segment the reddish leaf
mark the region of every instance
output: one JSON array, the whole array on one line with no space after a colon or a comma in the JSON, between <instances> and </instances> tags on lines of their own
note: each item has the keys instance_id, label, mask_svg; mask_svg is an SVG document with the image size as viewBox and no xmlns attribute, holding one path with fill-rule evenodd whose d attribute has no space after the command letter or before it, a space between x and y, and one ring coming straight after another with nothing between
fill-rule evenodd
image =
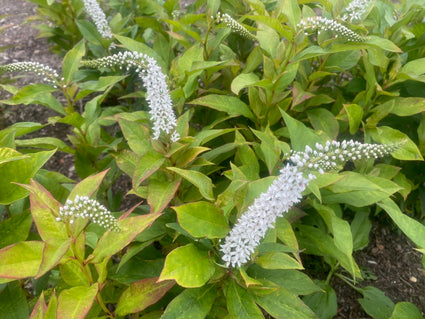
<instances>
[{"instance_id":1,"label":"reddish leaf","mask_svg":"<svg viewBox=\"0 0 425 319\"><path fill-rule=\"evenodd\" d=\"M143 310L149 306L154 304L164 296L166 292L174 286L175 282L173 281L164 281L157 284L157 277L153 278L149 278L140 280L133 283L122 294L118 302L116 311L118 315L123 316L130 313L134 313Z\"/></svg>"}]
</instances>

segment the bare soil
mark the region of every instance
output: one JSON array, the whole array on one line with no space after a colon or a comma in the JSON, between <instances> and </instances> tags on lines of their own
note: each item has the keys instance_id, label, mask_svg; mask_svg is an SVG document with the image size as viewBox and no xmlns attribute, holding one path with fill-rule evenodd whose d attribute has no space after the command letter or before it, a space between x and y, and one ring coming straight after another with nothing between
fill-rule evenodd
<instances>
[{"instance_id":1,"label":"bare soil","mask_svg":"<svg viewBox=\"0 0 425 319\"><path fill-rule=\"evenodd\" d=\"M425 277L421 254L414 250L414 245L402 234L398 233L397 229L391 225L391 221L375 221L370 236L370 244L363 250L355 254L355 259L363 270L373 274L376 279L369 279L359 283L360 287L371 285L380 289L395 302L408 301L414 303L425 315ZM37 13L35 5L27 1L21 0L2 0L0 7L0 15L9 15L0 20L0 27L9 26L0 36L0 47L9 46L12 47L0 53L0 63L4 64L22 61L38 61L60 71L61 59L49 51L47 41L37 38L38 31L31 24L25 23L25 19ZM3 120L5 126L24 121L46 123L48 118L57 114L43 106L33 105L4 106L0 104L0 116ZM331 283L336 292L338 299L338 314L335 318L345 319L350 318L370 318L363 310L357 300L362 296L342 281L335 277ZM59 153L46 164L45 169L57 171L73 179L77 179L74 168L72 155ZM49 126L37 132L38 136L54 136L68 142L66 136L70 130L64 125ZM35 76L15 77L16 82L14 84L20 87L38 81ZM9 96L0 88L0 100ZM5 76L0 76L0 84L4 83ZM128 189L124 181L123 192L125 193Z\"/></svg>"}]
</instances>

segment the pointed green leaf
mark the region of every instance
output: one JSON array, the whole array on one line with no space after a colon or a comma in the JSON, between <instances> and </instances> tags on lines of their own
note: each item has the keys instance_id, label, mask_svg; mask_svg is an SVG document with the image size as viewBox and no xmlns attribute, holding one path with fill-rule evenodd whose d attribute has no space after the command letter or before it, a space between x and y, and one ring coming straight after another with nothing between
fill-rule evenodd
<instances>
[{"instance_id":1,"label":"pointed green leaf","mask_svg":"<svg viewBox=\"0 0 425 319\"><path fill-rule=\"evenodd\" d=\"M413 304L409 302L400 302L395 305L392 315L391 315L390 319L422 319L424 318L418 308Z\"/></svg>"},{"instance_id":2,"label":"pointed green leaf","mask_svg":"<svg viewBox=\"0 0 425 319\"><path fill-rule=\"evenodd\" d=\"M165 161L165 157L161 154L155 151L151 151L142 156L139 160L135 168L133 176L133 187L137 187L146 179L158 170Z\"/></svg>"},{"instance_id":3,"label":"pointed green leaf","mask_svg":"<svg viewBox=\"0 0 425 319\"><path fill-rule=\"evenodd\" d=\"M316 143L322 144L322 142L318 135L315 134L313 130L307 127L301 122L291 117L285 112L281 110L281 112L289 131L291 141L292 149L296 151L304 151L306 145L313 145Z\"/></svg>"},{"instance_id":4,"label":"pointed green leaf","mask_svg":"<svg viewBox=\"0 0 425 319\"><path fill-rule=\"evenodd\" d=\"M81 59L84 56L85 52L85 47L84 42L82 39L74 48L69 51L68 51L63 60L62 65L62 70L64 79L66 84L68 84L72 81L74 74L78 69Z\"/></svg>"},{"instance_id":5,"label":"pointed green leaf","mask_svg":"<svg viewBox=\"0 0 425 319\"><path fill-rule=\"evenodd\" d=\"M244 319L249 319L264 318L264 317L260 309L255 303L252 297L247 290L241 287L233 281L231 281L226 291L226 295L227 307L229 312L233 318Z\"/></svg>"},{"instance_id":6,"label":"pointed green leaf","mask_svg":"<svg viewBox=\"0 0 425 319\"><path fill-rule=\"evenodd\" d=\"M208 314L217 296L217 290L216 286L212 285L208 285L198 288L190 289L186 289L169 303L165 311L161 317L163 319L183 319L187 318L196 319L201 319L205 318Z\"/></svg>"},{"instance_id":7,"label":"pointed green leaf","mask_svg":"<svg viewBox=\"0 0 425 319\"><path fill-rule=\"evenodd\" d=\"M190 182L198 188L200 192L203 197L209 200L214 200L213 189L212 191L213 185L211 179L205 175L198 171L181 169L176 167L167 167L167 169L176 173Z\"/></svg>"},{"instance_id":8,"label":"pointed green leaf","mask_svg":"<svg viewBox=\"0 0 425 319\"><path fill-rule=\"evenodd\" d=\"M32 222L32 218L30 213L31 212L27 211L16 215L14 215L0 223L0 248L2 248L17 242L26 240L27 239Z\"/></svg>"},{"instance_id":9,"label":"pointed green leaf","mask_svg":"<svg viewBox=\"0 0 425 319\"><path fill-rule=\"evenodd\" d=\"M179 187L181 182L181 178L174 181L166 181L155 179L149 180L147 201L151 208L151 213L158 213L163 211L174 197Z\"/></svg>"},{"instance_id":10,"label":"pointed green leaf","mask_svg":"<svg viewBox=\"0 0 425 319\"><path fill-rule=\"evenodd\" d=\"M25 242L21 242L4 248L0 250L0 277L3 278L20 279L30 277L34 277L38 272L42 259L43 249L45 244L42 242L29 241Z\"/></svg>"},{"instance_id":11,"label":"pointed green leaf","mask_svg":"<svg viewBox=\"0 0 425 319\"><path fill-rule=\"evenodd\" d=\"M186 204L173 208L176 212L178 216L178 222L188 233L195 237L220 238L225 237L230 230L228 226L222 210L213 204L206 202L197 202Z\"/></svg>"},{"instance_id":12,"label":"pointed green leaf","mask_svg":"<svg viewBox=\"0 0 425 319\"><path fill-rule=\"evenodd\" d=\"M270 252L256 258L255 262L262 267L266 269L305 269L298 262L287 254L282 252Z\"/></svg>"},{"instance_id":13,"label":"pointed green leaf","mask_svg":"<svg viewBox=\"0 0 425 319\"><path fill-rule=\"evenodd\" d=\"M40 296L30 316L30 319L44 319L47 308L44 297L44 292L41 292Z\"/></svg>"},{"instance_id":14,"label":"pointed green leaf","mask_svg":"<svg viewBox=\"0 0 425 319\"><path fill-rule=\"evenodd\" d=\"M24 319L29 318L29 311L25 292L21 285L18 281L14 281L16 282L8 283L7 285L0 294L0 317L6 319Z\"/></svg>"},{"instance_id":15,"label":"pointed green leaf","mask_svg":"<svg viewBox=\"0 0 425 319\"><path fill-rule=\"evenodd\" d=\"M141 124L136 122L123 119L119 119L119 124L121 128L122 132L128 143L132 151L140 155L143 155L153 148L150 143L150 135L148 129Z\"/></svg>"},{"instance_id":16,"label":"pointed green leaf","mask_svg":"<svg viewBox=\"0 0 425 319\"><path fill-rule=\"evenodd\" d=\"M26 158L1 164L0 165L0 204L7 205L17 200L25 197L28 195L28 191L14 183L28 184L30 180L55 152L55 150L49 151L26 154Z\"/></svg>"},{"instance_id":17,"label":"pointed green leaf","mask_svg":"<svg viewBox=\"0 0 425 319\"><path fill-rule=\"evenodd\" d=\"M306 306L299 297L285 289L284 287L280 287L277 291L270 294L264 295L256 295L255 299L258 305L260 306L272 316L277 319L282 319L286 318L297 319L318 318L309 307Z\"/></svg>"},{"instance_id":18,"label":"pointed green leaf","mask_svg":"<svg viewBox=\"0 0 425 319\"><path fill-rule=\"evenodd\" d=\"M42 186L32 179L31 185L24 186L31 191L30 198L31 208L31 212L39 234L44 241L53 245L57 245L57 243L65 241L68 237L66 228L64 224L56 220L61 204Z\"/></svg>"},{"instance_id":19,"label":"pointed green leaf","mask_svg":"<svg viewBox=\"0 0 425 319\"><path fill-rule=\"evenodd\" d=\"M240 91L244 88L254 85L255 85L255 83L259 81L259 77L254 73L243 73L241 74L240 74L234 78L231 84L231 90L234 94L238 95Z\"/></svg>"},{"instance_id":20,"label":"pointed green leaf","mask_svg":"<svg viewBox=\"0 0 425 319\"><path fill-rule=\"evenodd\" d=\"M194 288L203 286L211 277L215 271L215 267L208 255L208 252L199 250L194 244L188 244L188 245L177 248L167 255L164 266L159 279L161 281L169 279L174 279L181 286L187 288Z\"/></svg>"},{"instance_id":21,"label":"pointed green leaf","mask_svg":"<svg viewBox=\"0 0 425 319\"><path fill-rule=\"evenodd\" d=\"M90 286L90 282L89 282L82 265L75 259L70 259L65 263L60 265L60 271L61 277L68 285L73 286Z\"/></svg>"},{"instance_id":22,"label":"pointed green leaf","mask_svg":"<svg viewBox=\"0 0 425 319\"><path fill-rule=\"evenodd\" d=\"M366 313L375 319L385 319L390 318L392 312L394 308L394 304L391 299L384 294L384 292L377 288L372 286L368 286L366 287L357 289L364 297L357 300L362 306Z\"/></svg>"},{"instance_id":23,"label":"pointed green leaf","mask_svg":"<svg viewBox=\"0 0 425 319\"><path fill-rule=\"evenodd\" d=\"M74 200L77 195L82 196L92 197L97 191L101 184L108 170L99 173L88 177L83 180L76 185L69 194L68 199L73 200Z\"/></svg>"},{"instance_id":24,"label":"pointed green leaf","mask_svg":"<svg viewBox=\"0 0 425 319\"><path fill-rule=\"evenodd\" d=\"M157 280L159 278L147 278L133 283L122 293L117 305L116 312L119 316L124 316L128 314L138 312L143 310L149 306L156 303L159 300L165 295L165 293L175 285L174 281L163 281L158 283Z\"/></svg>"},{"instance_id":25,"label":"pointed green leaf","mask_svg":"<svg viewBox=\"0 0 425 319\"><path fill-rule=\"evenodd\" d=\"M189 104L193 104L202 105L220 111L224 112L228 114L233 117L241 115L256 122L256 119L247 105L238 98L236 97L228 96L213 94L208 95L204 96L189 102Z\"/></svg>"},{"instance_id":26,"label":"pointed green leaf","mask_svg":"<svg viewBox=\"0 0 425 319\"><path fill-rule=\"evenodd\" d=\"M58 298L58 302L56 314L58 319L83 319L87 314L91 308L94 300L98 292L98 284L96 283L90 287L84 286L79 286L64 290L60 294Z\"/></svg>"},{"instance_id":27,"label":"pointed green leaf","mask_svg":"<svg viewBox=\"0 0 425 319\"><path fill-rule=\"evenodd\" d=\"M134 217L130 217L117 221L121 231L117 232L108 231L102 236L93 252L87 259L92 263L98 263L102 262L104 258L110 258L114 254L121 250L131 242L134 238L136 236L149 226L150 226L153 221L161 215L159 214L150 214L146 215L142 215Z\"/></svg>"},{"instance_id":28,"label":"pointed green leaf","mask_svg":"<svg viewBox=\"0 0 425 319\"><path fill-rule=\"evenodd\" d=\"M69 238L63 241L59 241L53 244L47 243L46 244L43 251L43 259L38 272L36 278L39 278L58 264L66 253L71 245L72 239L73 238Z\"/></svg>"},{"instance_id":29,"label":"pointed green leaf","mask_svg":"<svg viewBox=\"0 0 425 319\"><path fill-rule=\"evenodd\" d=\"M425 248L425 226L419 222L405 214L403 214L398 206L393 200L388 198L377 203L379 207L385 210L394 222L407 237L411 240L420 248Z\"/></svg>"}]
</instances>

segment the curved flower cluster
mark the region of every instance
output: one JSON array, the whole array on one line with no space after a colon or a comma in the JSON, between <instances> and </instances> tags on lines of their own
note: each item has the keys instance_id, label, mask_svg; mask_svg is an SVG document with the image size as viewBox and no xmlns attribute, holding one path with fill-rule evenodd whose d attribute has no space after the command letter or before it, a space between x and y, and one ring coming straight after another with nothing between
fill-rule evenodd
<instances>
[{"instance_id":1,"label":"curved flower cluster","mask_svg":"<svg viewBox=\"0 0 425 319\"><path fill-rule=\"evenodd\" d=\"M224 254L222 258L228 267L241 266L250 260L250 256L258 245L266 233L268 229L273 227L277 217L281 217L285 213L295 204L301 200L302 196L301 194L314 176L312 174L306 179L297 167L287 164L280 172L280 176L275 180L265 193L262 193L239 219L237 223L228 234L220 248L221 252Z\"/></svg>"},{"instance_id":2,"label":"curved flower cluster","mask_svg":"<svg viewBox=\"0 0 425 319\"><path fill-rule=\"evenodd\" d=\"M72 224L76 218L90 218L92 222L98 224L103 227L112 231L118 232L120 229L115 218L112 215L110 211L96 201L85 196L78 196L78 194L74 200L75 201L67 200L66 205L60 208L59 213L60 217L55 218L58 221L63 221L68 222Z\"/></svg>"},{"instance_id":3,"label":"curved flower cluster","mask_svg":"<svg viewBox=\"0 0 425 319\"><path fill-rule=\"evenodd\" d=\"M313 30L317 29L319 33L322 31L332 31L336 33L336 37L340 36L345 38L349 41L357 42L361 42L365 41L365 38L356 33L350 29L341 24L334 20L321 17L308 17L308 18L301 20L297 26L305 30L313 29Z\"/></svg>"},{"instance_id":4,"label":"curved flower cluster","mask_svg":"<svg viewBox=\"0 0 425 319\"><path fill-rule=\"evenodd\" d=\"M105 13L103 12L98 3L96 0L83 0L85 8L88 14L92 19L95 24L98 31L102 36L103 37L108 39L112 38L112 33L107 21Z\"/></svg>"},{"instance_id":5,"label":"curved flower cluster","mask_svg":"<svg viewBox=\"0 0 425 319\"><path fill-rule=\"evenodd\" d=\"M120 52L111 56L89 61L82 61L82 65L87 67L98 68L106 67L108 68L118 66L121 70L124 66L128 72L131 68L135 68L139 76L142 80L147 91L146 99L149 103L151 118L153 122L153 138L158 139L162 130L167 134L171 134L171 139L173 142L178 140L179 136L175 129L177 124L175 115L173 109L172 102L166 81L166 76L153 58L141 53L125 51L124 53Z\"/></svg>"},{"instance_id":6,"label":"curved flower cluster","mask_svg":"<svg viewBox=\"0 0 425 319\"><path fill-rule=\"evenodd\" d=\"M292 164L288 164L280 171L280 175L272 184L265 193L261 194L240 218L222 243L220 249L223 254L222 258L228 267L241 266L250 260L250 256L263 238L269 228L273 227L277 217L283 216L292 206L301 200L303 191L314 177L311 173L306 177L305 173L315 171L322 173L326 170L338 168L342 164L351 160L382 157L396 150L399 146L393 145L363 144L351 140L341 142L329 141L324 145L316 144L313 149L307 145L304 152L293 152L290 158Z\"/></svg>"},{"instance_id":7,"label":"curved flower cluster","mask_svg":"<svg viewBox=\"0 0 425 319\"><path fill-rule=\"evenodd\" d=\"M354 22L361 20L372 2L372 0L352 0L346 9L344 14L341 18L345 21Z\"/></svg>"},{"instance_id":8,"label":"curved flower cluster","mask_svg":"<svg viewBox=\"0 0 425 319\"><path fill-rule=\"evenodd\" d=\"M42 76L44 81L48 82L48 83L56 85L59 80L59 76L56 70L53 69L48 66L42 64L38 62L19 62L10 64L0 66L0 72L16 72L20 71L33 72L40 76Z\"/></svg>"},{"instance_id":9,"label":"curved flower cluster","mask_svg":"<svg viewBox=\"0 0 425 319\"><path fill-rule=\"evenodd\" d=\"M246 38L255 41L256 37L243 26L229 15L230 14L221 14L219 11L217 14L217 20L221 22L226 24L233 32L237 33Z\"/></svg>"},{"instance_id":10,"label":"curved flower cluster","mask_svg":"<svg viewBox=\"0 0 425 319\"><path fill-rule=\"evenodd\" d=\"M333 141L328 141L323 145L316 143L313 149L307 145L304 152L292 152L290 159L300 170L306 169L317 171L322 174L325 171L337 169L349 161L352 161L364 159L374 159L383 157L395 151L398 147L397 145L371 144L363 144L354 140L345 141L345 140L341 142Z\"/></svg>"}]
</instances>

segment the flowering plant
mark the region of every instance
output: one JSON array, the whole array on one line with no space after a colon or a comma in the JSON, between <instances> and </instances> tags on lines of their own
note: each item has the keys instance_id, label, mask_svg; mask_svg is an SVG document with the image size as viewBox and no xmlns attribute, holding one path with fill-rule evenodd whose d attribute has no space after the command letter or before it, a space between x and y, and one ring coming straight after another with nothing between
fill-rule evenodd
<instances>
[{"instance_id":1,"label":"flowering plant","mask_svg":"<svg viewBox=\"0 0 425 319\"><path fill-rule=\"evenodd\" d=\"M423 88L422 29L413 25L424 17L425 6L361 1L312 2L289 0L273 2L250 2L245 7L234 2L197 1L184 8L174 1L142 3L127 20L121 13L129 10L130 3L79 1L63 4L75 9L76 23L81 33L72 48L66 48L61 71L30 61L0 66L0 72L34 72L48 81L21 88L5 84L1 87L14 96L1 102L8 105L37 103L48 107L58 113L43 123L17 123L0 132L0 203L6 217L0 225L0 234L9 234L0 246L0 280L32 318L127 318L265 318L265 313L274 318L333 318L339 311L337 296L331 279L337 277L364 296L360 301L365 312L375 318L396 318L406 311L412 318L418 314L420 305L393 301L376 288L358 286L366 275L353 254L368 245L370 229L378 214L386 214L423 252L425 227L421 224L415 200L423 187L423 177L414 172L423 159L425 97L410 89L411 83ZM79 181L41 168L50 159L65 153L72 155ZM62 124L70 128L67 141L52 137L24 138L45 126ZM120 179L126 181L124 201L114 187ZM388 19L388 8L398 8L398 20ZM405 205L417 213L411 217L401 211ZM55 1L39 5L58 9ZM313 272L317 266L326 279ZM28 293L29 305L22 294Z\"/></svg>"}]
</instances>

